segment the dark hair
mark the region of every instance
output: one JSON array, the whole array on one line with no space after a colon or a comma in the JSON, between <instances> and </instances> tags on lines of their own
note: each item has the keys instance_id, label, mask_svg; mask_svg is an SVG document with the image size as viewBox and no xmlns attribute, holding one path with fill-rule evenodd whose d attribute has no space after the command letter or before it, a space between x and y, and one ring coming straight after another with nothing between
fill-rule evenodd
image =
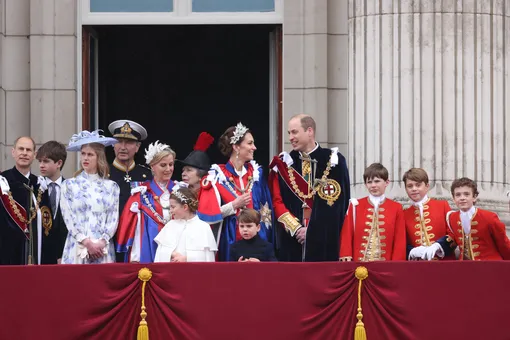
<instances>
[{"instance_id":1,"label":"dark hair","mask_svg":"<svg viewBox=\"0 0 510 340\"><path fill-rule=\"evenodd\" d=\"M410 168L403 176L402 181L403 181L405 185L408 179L409 180L414 181L419 183L423 182L425 184L429 184L429 180L427 172L424 169L420 168Z\"/></svg>"},{"instance_id":2,"label":"dark hair","mask_svg":"<svg viewBox=\"0 0 510 340\"><path fill-rule=\"evenodd\" d=\"M61 171L64 166L65 162L67 158L67 153L65 145L57 141L48 141L41 146L38 150L36 154L36 160L40 161L45 158L50 159L56 163L60 160L62 161L62 165L60 168Z\"/></svg>"},{"instance_id":3,"label":"dark hair","mask_svg":"<svg viewBox=\"0 0 510 340\"><path fill-rule=\"evenodd\" d=\"M233 151L233 146L230 142L236 128L235 126L231 126L222 134L218 140L218 146L221 153L226 157L230 157ZM252 132L248 129L241 139L240 137L240 139L234 144L236 145L240 145L244 139L246 135L247 134Z\"/></svg>"},{"instance_id":4,"label":"dark hair","mask_svg":"<svg viewBox=\"0 0 510 340\"><path fill-rule=\"evenodd\" d=\"M190 212L194 213L197 211L198 207L197 195L191 190L189 188L183 187L179 187L178 191L181 195L185 197L185 199L183 200L173 193L171 194L171 198L177 201L181 204L187 204L189 208Z\"/></svg>"},{"instance_id":5,"label":"dark hair","mask_svg":"<svg viewBox=\"0 0 510 340\"><path fill-rule=\"evenodd\" d=\"M472 180L466 177L463 177L459 179L455 179L452 183L451 188L451 193L453 197L454 195L454 191L456 188L463 187L467 187L471 188L473 193L473 197L477 197L479 193L477 189L477 183Z\"/></svg>"},{"instance_id":6,"label":"dark hair","mask_svg":"<svg viewBox=\"0 0 510 340\"><path fill-rule=\"evenodd\" d=\"M247 209L242 209L237 218L238 222L238 224L241 223L254 223L259 226L261 219L261 214L257 211L253 209L249 208L245 208Z\"/></svg>"},{"instance_id":7,"label":"dark hair","mask_svg":"<svg viewBox=\"0 0 510 340\"><path fill-rule=\"evenodd\" d=\"M380 163L374 163L365 169L363 177L365 183L369 180L374 178L376 177L380 178L385 181L387 181L389 177L388 170Z\"/></svg>"}]
</instances>

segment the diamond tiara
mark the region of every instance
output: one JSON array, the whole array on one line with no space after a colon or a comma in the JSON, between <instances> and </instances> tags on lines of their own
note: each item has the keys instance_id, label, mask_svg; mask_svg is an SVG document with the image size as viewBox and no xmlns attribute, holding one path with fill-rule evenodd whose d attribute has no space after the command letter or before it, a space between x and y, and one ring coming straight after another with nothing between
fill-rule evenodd
<instances>
[{"instance_id":1,"label":"diamond tiara","mask_svg":"<svg viewBox=\"0 0 510 340\"><path fill-rule=\"evenodd\" d=\"M234 145L235 144L245 135L248 130L248 128L241 123L238 123L235 128L234 133L230 140L230 144Z\"/></svg>"}]
</instances>

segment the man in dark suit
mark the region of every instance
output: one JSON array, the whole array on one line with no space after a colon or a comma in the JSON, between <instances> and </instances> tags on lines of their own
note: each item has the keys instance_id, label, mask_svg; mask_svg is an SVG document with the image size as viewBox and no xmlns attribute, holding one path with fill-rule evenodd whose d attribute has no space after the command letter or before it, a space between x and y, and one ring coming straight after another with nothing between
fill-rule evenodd
<instances>
[{"instance_id":1,"label":"man in dark suit","mask_svg":"<svg viewBox=\"0 0 510 340\"><path fill-rule=\"evenodd\" d=\"M30 168L34 159L35 151L35 143L31 137L24 136L16 139L12 151L12 156L15 162L15 166L11 169L2 172L2 175L8 184L7 188L3 190L2 220L15 223L3 223L0 226L0 236L2 243L0 250L0 263L6 265L35 264L39 262L37 258L38 253L37 228L37 201L36 194L39 198L38 191L38 178L30 172Z\"/></svg>"},{"instance_id":2,"label":"man in dark suit","mask_svg":"<svg viewBox=\"0 0 510 340\"><path fill-rule=\"evenodd\" d=\"M55 141L50 141L43 144L37 151L36 157L39 162L40 173L44 177L40 179L41 184L41 188L44 192L40 205L43 231L42 236L43 240L42 245L42 264L53 264L60 263L68 231L63 219L60 207L60 189L64 179L61 172L67 157L66 147L62 143Z\"/></svg>"},{"instance_id":3,"label":"man in dark suit","mask_svg":"<svg viewBox=\"0 0 510 340\"><path fill-rule=\"evenodd\" d=\"M144 182L152 179L152 173L150 169L140 164L136 164L134 158L140 147L142 141L147 138L147 131L143 126L133 121L127 120L118 120L111 123L108 128L113 137L120 141L114 145L115 158L112 165L110 165L110 179L114 181L118 184L120 189L119 206L119 214L121 214L127 201L131 195L131 182ZM116 262L124 262L125 253L117 253L116 258Z\"/></svg>"}]
</instances>

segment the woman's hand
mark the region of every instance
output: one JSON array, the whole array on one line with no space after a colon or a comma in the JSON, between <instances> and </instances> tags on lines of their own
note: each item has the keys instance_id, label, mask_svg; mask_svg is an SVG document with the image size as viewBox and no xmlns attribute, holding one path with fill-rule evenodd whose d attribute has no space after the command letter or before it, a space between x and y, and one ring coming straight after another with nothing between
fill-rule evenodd
<instances>
[{"instance_id":1,"label":"woman's hand","mask_svg":"<svg viewBox=\"0 0 510 340\"><path fill-rule=\"evenodd\" d=\"M173 252L171 258L171 262L187 262L187 257L177 252Z\"/></svg>"},{"instance_id":2,"label":"woman's hand","mask_svg":"<svg viewBox=\"0 0 510 340\"><path fill-rule=\"evenodd\" d=\"M232 203L234 209L237 209L242 208L248 206L251 201L251 193L246 193L242 195L237 197Z\"/></svg>"},{"instance_id":3,"label":"woman's hand","mask_svg":"<svg viewBox=\"0 0 510 340\"><path fill-rule=\"evenodd\" d=\"M103 251L104 246L105 248L106 242L102 239L97 242L93 242L89 239L85 239L82 243L87 249L90 259L95 260L96 260L104 256Z\"/></svg>"}]
</instances>

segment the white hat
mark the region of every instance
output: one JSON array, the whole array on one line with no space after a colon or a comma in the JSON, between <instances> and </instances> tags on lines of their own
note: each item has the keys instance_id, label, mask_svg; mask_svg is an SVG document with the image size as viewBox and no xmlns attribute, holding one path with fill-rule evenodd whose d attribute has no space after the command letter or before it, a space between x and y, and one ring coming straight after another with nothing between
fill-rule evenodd
<instances>
[{"instance_id":1,"label":"white hat","mask_svg":"<svg viewBox=\"0 0 510 340\"><path fill-rule=\"evenodd\" d=\"M118 143L118 140L114 138L102 136L99 132L103 130L97 130L90 132L85 130L77 134L73 134L68 144L67 151L80 151L82 146L88 144L93 143L97 143L101 144L105 146L110 146Z\"/></svg>"},{"instance_id":2,"label":"white hat","mask_svg":"<svg viewBox=\"0 0 510 340\"><path fill-rule=\"evenodd\" d=\"M141 125L133 121L129 120L118 120L109 124L108 128L113 137L118 138L123 138L135 140L140 141L147 139L147 132L145 128Z\"/></svg>"}]
</instances>

